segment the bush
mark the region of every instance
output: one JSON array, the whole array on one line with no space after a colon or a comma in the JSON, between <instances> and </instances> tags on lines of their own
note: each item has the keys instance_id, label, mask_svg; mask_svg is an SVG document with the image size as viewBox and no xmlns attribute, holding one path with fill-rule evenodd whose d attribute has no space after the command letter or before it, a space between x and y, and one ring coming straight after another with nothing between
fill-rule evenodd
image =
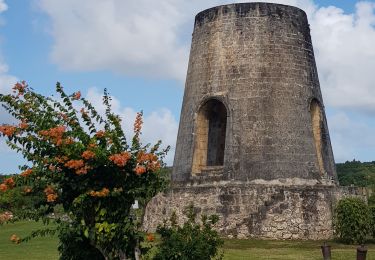
<instances>
[{"instance_id":1,"label":"bush","mask_svg":"<svg viewBox=\"0 0 375 260\"><path fill-rule=\"evenodd\" d=\"M159 250L154 259L157 260L169 260L173 259L186 260L193 260L198 259L202 260L215 259L222 259L222 254L219 253L219 247L223 245L223 241L219 236L218 231L213 230L213 226L219 219L217 215L213 215L209 216L203 215L201 219L203 224L196 223L196 214L193 206L189 206L186 212L188 219L183 225L182 227L177 225L177 218L175 213L171 215L169 227L166 222L161 226L158 227L157 231L161 236L161 242L158 246Z\"/></svg>"},{"instance_id":2,"label":"bush","mask_svg":"<svg viewBox=\"0 0 375 260\"><path fill-rule=\"evenodd\" d=\"M22 186L20 187L16 187L12 189L7 190L3 192L0 192L0 213L5 212L12 212L13 214L17 214L23 211L37 207L43 200L43 194L39 194L35 193L31 195L25 196L29 188L26 186Z\"/></svg>"},{"instance_id":3,"label":"bush","mask_svg":"<svg viewBox=\"0 0 375 260\"><path fill-rule=\"evenodd\" d=\"M364 201L358 198L347 198L340 200L336 208L335 217L335 228L336 234L343 242L348 243L363 243L369 234L371 230L372 224L371 214L369 208Z\"/></svg>"},{"instance_id":4,"label":"bush","mask_svg":"<svg viewBox=\"0 0 375 260\"><path fill-rule=\"evenodd\" d=\"M370 209L372 221L371 230L372 236L375 240L375 206L371 206L369 207Z\"/></svg>"},{"instance_id":5,"label":"bush","mask_svg":"<svg viewBox=\"0 0 375 260\"><path fill-rule=\"evenodd\" d=\"M53 227L34 231L30 236L20 238L14 233L10 239L15 243L19 243L39 235L58 234L60 239L60 251L63 259L95 259L100 256L106 259L127 259L139 256L139 245L144 239L140 229L142 216L148 202L159 192L165 189L167 181L161 169L164 165L163 159L169 148L160 150L161 141L153 145L142 145L140 140L142 127L142 113L137 113L131 140L127 141L120 116L113 113L111 106L111 97L105 89L103 97L104 113L100 114L90 102L81 96L79 91L69 95L65 93L61 85L57 82L56 89L59 98L47 97L37 93L24 82L14 84L13 93L6 95L0 94L0 104L15 119L13 124L0 124L0 137L5 139L10 148L22 154L28 163L20 167L21 173L1 178L0 189L0 207L14 212L14 221L24 219L41 220L45 223L56 222ZM52 217L56 207L60 208L63 217L59 218ZM137 210L132 207L136 200L140 206Z\"/></svg>"},{"instance_id":6,"label":"bush","mask_svg":"<svg viewBox=\"0 0 375 260\"><path fill-rule=\"evenodd\" d=\"M100 251L90 244L90 242L84 235L79 233L80 232L76 230L72 230L67 224L64 228L66 230L63 232L59 232L59 244L58 248L60 255L60 260L104 260L104 258Z\"/></svg>"},{"instance_id":7,"label":"bush","mask_svg":"<svg viewBox=\"0 0 375 260\"><path fill-rule=\"evenodd\" d=\"M375 208L375 192L374 194L375 190L375 186L373 189L374 191L372 195L371 193L371 195L368 199L368 205L370 206L374 206Z\"/></svg>"}]
</instances>

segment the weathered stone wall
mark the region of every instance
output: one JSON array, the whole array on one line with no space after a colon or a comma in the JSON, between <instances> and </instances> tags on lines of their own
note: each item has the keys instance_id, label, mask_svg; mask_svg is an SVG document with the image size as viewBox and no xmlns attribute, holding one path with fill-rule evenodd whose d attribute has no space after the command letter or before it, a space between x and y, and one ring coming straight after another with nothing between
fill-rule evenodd
<instances>
[{"instance_id":1,"label":"weathered stone wall","mask_svg":"<svg viewBox=\"0 0 375 260\"><path fill-rule=\"evenodd\" d=\"M174 210L177 214L181 223L184 219L183 214L184 208L193 203L198 214L216 214L221 217L217 227L221 234L230 238L247 238L251 237L271 239L312 239L316 240L332 238L333 233L332 224L333 207L339 199L349 196L365 196L365 191L355 188L340 188L329 183L322 184L306 183L302 186L300 180L295 180L296 185L279 185L232 183L220 183L205 185L197 185L173 188L170 192L156 196L148 206L144 220L144 228L149 231L154 231L157 225L170 217Z\"/></svg>"},{"instance_id":2,"label":"weathered stone wall","mask_svg":"<svg viewBox=\"0 0 375 260\"><path fill-rule=\"evenodd\" d=\"M194 153L199 147L199 119L198 112L207 100L216 99L223 103L227 110L227 118L223 172L219 177L224 180L237 180L246 181L254 179L271 180L277 178L305 178L316 179L326 176L336 179L334 163L314 56L306 13L295 7L266 3L248 3L220 6L205 10L196 16L185 88L175 155L173 177L173 182L185 182L190 180L193 174L206 171L205 167L197 167L193 170ZM321 133L322 144L320 157L318 156L314 141L310 111L311 100L316 100L321 107L322 116ZM318 158L322 158L324 169L319 168Z\"/></svg>"}]
</instances>

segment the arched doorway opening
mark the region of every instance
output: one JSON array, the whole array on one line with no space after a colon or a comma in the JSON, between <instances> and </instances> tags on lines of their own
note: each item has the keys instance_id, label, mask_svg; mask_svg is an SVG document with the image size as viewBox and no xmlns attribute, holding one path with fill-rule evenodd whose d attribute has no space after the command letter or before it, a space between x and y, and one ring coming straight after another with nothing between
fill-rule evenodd
<instances>
[{"instance_id":1,"label":"arched doorway opening","mask_svg":"<svg viewBox=\"0 0 375 260\"><path fill-rule=\"evenodd\" d=\"M194 154L192 172L193 174L200 173L203 168L213 166L223 166L224 160L225 141L227 121L227 111L225 105L217 99L210 99L201 106L198 112L196 120L196 124Z\"/></svg>"}]
</instances>

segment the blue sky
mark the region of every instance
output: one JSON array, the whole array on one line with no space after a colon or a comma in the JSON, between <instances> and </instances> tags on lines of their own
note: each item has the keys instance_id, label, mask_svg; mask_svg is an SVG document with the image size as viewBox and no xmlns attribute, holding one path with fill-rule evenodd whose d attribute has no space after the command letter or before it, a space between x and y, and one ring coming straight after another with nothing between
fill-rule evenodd
<instances>
[{"instance_id":1,"label":"blue sky","mask_svg":"<svg viewBox=\"0 0 375 260\"><path fill-rule=\"evenodd\" d=\"M153 142L160 139L174 147L177 132L194 17L197 12L213 6L230 2L219 0L156 0L64 0L0 0L0 93L8 93L15 80L25 80L36 90L48 95L52 93L56 81L60 81L68 92L79 90L99 105L100 95L105 87L115 99L115 109L128 122L125 128L130 128L136 111L143 110L145 114L144 142ZM273 2L295 5L305 10L308 14L332 143L336 161L341 162L355 158L364 161L375 160L375 61L375 1L338 0L334 1L286 0ZM0 147L0 172L17 172L17 165L22 162L20 157L6 148L2 141ZM10 118L0 109L0 121L6 123L11 122ZM167 160L170 164L173 159L173 148Z\"/></svg>"}]
</instances>

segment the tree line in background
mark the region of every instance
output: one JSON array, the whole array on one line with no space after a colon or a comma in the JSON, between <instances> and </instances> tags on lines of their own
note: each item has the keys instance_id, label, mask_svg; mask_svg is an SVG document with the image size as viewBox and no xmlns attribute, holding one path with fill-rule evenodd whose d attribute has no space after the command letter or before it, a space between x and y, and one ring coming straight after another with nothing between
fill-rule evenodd
<instances>
[{"instance_id":1,"label":"tree line in background","mask_svg":"<svg viewBox=\"0 0 375 260\"><path fill-rule=\"evenodd\" d=\"M362 162L355 160L351 161L347 161L344 163L337 163L336 165L337 173L340 185L347 186L351 186L351 185L360 187L364 187L375 188L375 161L369 162Z\"/></svg>"}]
</instances>

